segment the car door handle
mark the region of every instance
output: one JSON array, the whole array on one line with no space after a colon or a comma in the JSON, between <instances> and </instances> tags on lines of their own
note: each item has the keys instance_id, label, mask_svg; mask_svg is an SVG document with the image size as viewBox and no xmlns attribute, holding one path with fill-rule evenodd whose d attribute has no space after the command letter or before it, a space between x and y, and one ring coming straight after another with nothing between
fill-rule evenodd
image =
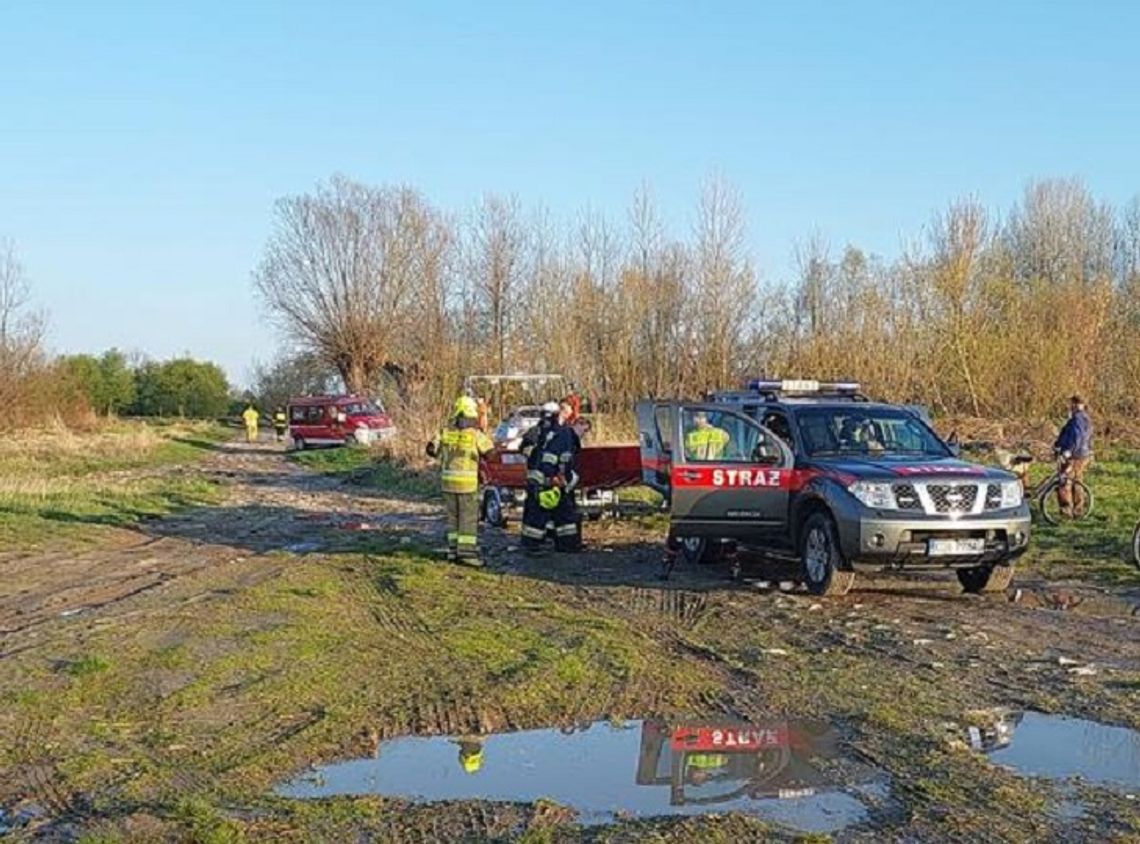
<instances>
[{"instance_id":1,"label":"car door handle","mask_svg":"<svg viewBox=\"0 0 1140 844\"><path fill-rule=\"evenodd\" d=\"M681 479L689 481L695 481L701 479L701 473L693 470L680 470L678 473Z\"/></svg>"}]
</instances>

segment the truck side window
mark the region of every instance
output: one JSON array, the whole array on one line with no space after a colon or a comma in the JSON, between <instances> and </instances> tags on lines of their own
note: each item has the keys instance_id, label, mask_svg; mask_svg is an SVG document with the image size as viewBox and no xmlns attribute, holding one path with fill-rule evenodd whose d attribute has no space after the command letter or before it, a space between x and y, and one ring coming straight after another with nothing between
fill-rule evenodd
<instances>
[{"instance_id":1,"label":"truck side window","mask_svg":"<svg viewBox=\"0 0 1140 844\"><path fill-rule=\"evenodd\" d=\"M793 438L789 421L785 415L780 411L770 410L764 414L761 424L784 442L789 449L793 448Z\"/></svg>"},{"instance_id":2,"label":"truck side window","mask_svg":"<svg viewBox=\"0 0 1140 844\"><path fill-rule=\"evenodd\" d=\"M684 409L682 415L682 428L685 457L688 462L719 462L759 463L778 465L782 459L782 453L778 445L764 434L758 427L739 415L703 409Z\"/></svg>"}]
</instances>

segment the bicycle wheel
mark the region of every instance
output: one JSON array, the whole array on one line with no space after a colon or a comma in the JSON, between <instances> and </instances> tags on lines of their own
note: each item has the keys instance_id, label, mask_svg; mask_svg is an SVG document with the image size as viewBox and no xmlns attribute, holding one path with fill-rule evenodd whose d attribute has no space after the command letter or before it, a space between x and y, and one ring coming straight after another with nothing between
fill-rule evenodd
<instances>
[{"instance_id":1,"label":"bicycle wheel","mask_svg":"<svg viewBox=\"0 0 1140 844\"><path fill-rule=\"evenodd\" d=\"M1134 530L1132 538L1132 561L1137 568L1140 568L1140 521L1138 521Z\"/></svg>"},{"instance_id":2,"label":"bicycle wheel","mask_svg":"<svg viewBox=\"0 0 1140 844\"><path fill-rule=\"evenodd\" d=\"M1044 520L1051 525L1057 525L1063 522L1076 522L1084 520L1092 513L1094 505L1094 497L1089 487L1082 481L1072 481L1072 497L1074 501L1081 501L1080 507L1074 506L1069 513L1062 513L1060 501L1057 495L1058 483L1050 483L1037 497L1038 508Z\"/></svg>"}]
</instances>

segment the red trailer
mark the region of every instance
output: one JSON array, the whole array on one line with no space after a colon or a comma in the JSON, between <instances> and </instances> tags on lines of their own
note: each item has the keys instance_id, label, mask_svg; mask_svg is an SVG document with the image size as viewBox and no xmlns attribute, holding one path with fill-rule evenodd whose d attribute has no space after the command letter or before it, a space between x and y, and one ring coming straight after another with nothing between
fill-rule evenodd
<instances>
[{"instance_id":1,"label":"red trailer","mask_svg":"<svg viewBox=\"0 0 1140 844\"><path fill-rule=\"evenodd\" d=\"M578 492L580 505L587 516L594 517L617 504L616 489L640 484L642 480L640 447L635 443L584 445L578 456L577 469L581 479ZM484 519L490 524L501 526L506 524L505 509L510 506L521 504L526 493L526 456L516 451L497 448L480 463L480 479L484 489L482 507Z\"/></svg>"}]
</instances>

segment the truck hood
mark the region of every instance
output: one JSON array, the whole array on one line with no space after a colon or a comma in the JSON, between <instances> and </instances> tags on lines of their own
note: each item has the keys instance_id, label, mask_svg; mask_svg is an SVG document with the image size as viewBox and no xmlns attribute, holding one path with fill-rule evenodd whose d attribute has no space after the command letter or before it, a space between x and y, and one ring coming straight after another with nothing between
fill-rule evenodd
<instances>
[{"instance_id":1,"label":"truck hood","mask_svg":"<svg viewBox=\"0 0 1140 844\"><path fill-rule=\"evenodd\" d=\"M856 479L869 480L902 481L907 480L930 481L942 478L961 480L1012 480L1016 478L1013 474L997 468L983 466L951 457L929 457L917 458L911 455L885 455L877 457L854 455L843 455L811 459L812 465L831 473L848 475Z\"/></svg>"}]
</instances>

